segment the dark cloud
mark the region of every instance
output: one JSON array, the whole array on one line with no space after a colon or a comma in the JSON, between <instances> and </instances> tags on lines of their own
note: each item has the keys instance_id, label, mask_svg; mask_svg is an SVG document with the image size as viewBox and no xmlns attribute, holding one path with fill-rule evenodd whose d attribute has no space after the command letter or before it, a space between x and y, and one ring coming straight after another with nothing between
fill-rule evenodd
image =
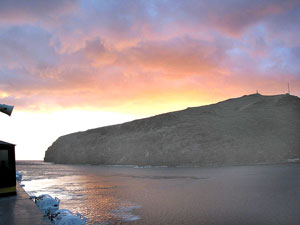
<instances>
[{"instance_id":1,"label":"dark cloud","mask_svg":"<svg viewBox=\"0 0 300 225\"><path fill-rule=\"evenodd\" d=\"M270 40L274 40L274 41L283 43L288 46L299 46L300 44L300 39L298 38L300 34L300 23L297 21L300 21L300 1L293 1L294 3L293 7L290 8L287 12L282 14L279 16L274 16L269 18L265 21L264 21L266 25L266 29L268 30L268 37Z\"/></svg>"},{"instance_id":2,"label":"dark cloud","mask_svg":"<svg viewBox=\"0 0 300 225\"><path fill-rule=\"evenodd\" d=\"M21 24L28 23L34 23L42 21L46 21L50 22L52 20L56 20L58 17L75 10L78 0L53 0L49 1L29 0L24 1L20 0L0 0L0 22L5 23Z\"/></svg>"},{"instance_id":3,"label":"dark cloud","mask_svg":"<svg viewBox=\"0 0 300 225\"><path fill-rule=\"evenodd\" d=\"M100 39L101 38L97 38L89 40L85 41L85 46L81 48L77 51L65 57L66 61L73 62L78 61L78 63L82 63L85 62L86 64L90 64L94 65L101 64L105 63L109 56L108 50L106 48L104 44Z\"/></svg>"},{"instance_id":4,"label":"dark cloud","mask_svg":"<svg viewBox=\"0 0 300 225\"><path fill-rule=\"evenodd\" d=\"M50 44L51 35L46 31L38 27L32 26L14 26L4 29L0 29L0 66L5 67L35 67L41 65L51 64L55 64L59 59L59 58L54 49Z\"/></svg>"},{"instance_id":5,"label":"dark cloud","mask_svg":"<svg viewBox=\"0 0 300 225\"><path fill-rule=\"evenodd\" d=\"M237 0L230 0L224 1L220 0L202 1L193 0L189 1L176 1L175 13L173 7L170 8L173 10L167 10L167 18L173 15L175 21L181 21L185 24L190 24L194 27L200 28L204 26L206 30L209 27L222 33L225 32L228 34L233 36L240 35L248 28L256 24L268 22L270 24L274 20L290 14L297 6L299 8L300 2L296 0L247 0L243 1ZM168 15L169 12L172 15Z\"/></svg>"}]
</instances>

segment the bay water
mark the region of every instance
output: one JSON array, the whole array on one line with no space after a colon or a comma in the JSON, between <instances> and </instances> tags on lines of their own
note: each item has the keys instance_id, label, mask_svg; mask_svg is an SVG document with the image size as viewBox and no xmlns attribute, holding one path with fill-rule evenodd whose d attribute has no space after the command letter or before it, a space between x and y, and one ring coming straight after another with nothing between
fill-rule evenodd
<instances>
[{"instance_id":1,"label":"bay water","mask_svg":"<svg viewBox=\"0 0 300 225\"><path fill-rule=\"evenodd\" d=\"M30 195L49 194L53 197L58 197L61 201L60 208L68 209L74 212L79 212L87 218L87 224L112 225L116 224L167 225L224 225L268 225L300 225L300 164L284 164L193 168L117 166L81 165L68 165L47 163L40 161L17 161L17 169L23 176L24 189Z\"/></svg>"}]
</instances>

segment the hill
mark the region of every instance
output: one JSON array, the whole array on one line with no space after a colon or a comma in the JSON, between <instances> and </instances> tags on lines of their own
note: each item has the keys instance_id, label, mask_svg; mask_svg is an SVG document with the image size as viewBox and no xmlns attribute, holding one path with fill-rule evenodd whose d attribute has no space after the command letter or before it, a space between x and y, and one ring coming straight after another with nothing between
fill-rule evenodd
<instances>
[{"instance_id":1,"label":"hill","mask_svg":"<svg viewBox=\"0 0 300 225\"><path fill-rule=\"evenodd\" d=\"M258 163L285 162L291 158L300 158L300 100L297 96L287 95L264 96L259 94L254 94L232 99L206 106L188 108L184 110L162 114L117 125L110 126L74 133L60 137L47 149L45 156L45 162L66 163L112 164L143 165L165 165L169 166L188 165L224 165Z\"/></svg>"}]
</instances>

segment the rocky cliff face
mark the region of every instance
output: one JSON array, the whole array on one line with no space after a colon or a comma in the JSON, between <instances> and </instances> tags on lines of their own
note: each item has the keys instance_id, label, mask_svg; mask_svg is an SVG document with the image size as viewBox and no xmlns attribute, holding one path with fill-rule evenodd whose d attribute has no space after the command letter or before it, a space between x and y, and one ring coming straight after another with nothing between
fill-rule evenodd
<instances>
[{"instance_id":1,"label":"rocky cliff face","mask_svg":"<svg viewBox=\"0 0 300 225\"><path fill-rule=\"evenodd\" d=\"M254 94L234 99L230 99L219 103L200 107L189 108L185 110L168 113L117 125L104 127L71 134L59 138L46 150L45 161L59 163L119 164L140 165L166 165L170 166L181 165L207 165L242 164L266 162L285 162L291 158L300 158L300 99L295 96L287 95L265 96Z\"/></svg>"}]
</instances>

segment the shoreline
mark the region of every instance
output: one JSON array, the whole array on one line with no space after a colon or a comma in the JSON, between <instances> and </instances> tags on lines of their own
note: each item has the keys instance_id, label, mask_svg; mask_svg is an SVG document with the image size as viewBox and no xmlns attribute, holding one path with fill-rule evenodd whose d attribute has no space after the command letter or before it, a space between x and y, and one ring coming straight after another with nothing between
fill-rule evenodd
<instances>
[{"instance_id":1,"label":"shoreline","mask_svg":"<svg viewBox=\"0 0 300 225\"><path fill-rule=\"evenodd\" d=\"M120 165L116 164L116 165L104 164L100 164L78 163L79 164L71 163L64 163L46 162L42 160L16 160L16 164L20 165L24 164L23 163L27 165L31 162L36 163L41 163L57 165L64 165L85 166L97 166L104 167L133 168L137 169L142 168L140 169L155 168L216 168L229 167L250 166L271 165L278 165L295 164L299 164L300 166L300 158L295 158L297 159L292 159L295 161L291 161L273 162L267 162L249 163L245 163L223 164L216 164L194 165L177 165L173 166L167 165L136 165L128 164Z\"/></svg>"}]
</instances>

